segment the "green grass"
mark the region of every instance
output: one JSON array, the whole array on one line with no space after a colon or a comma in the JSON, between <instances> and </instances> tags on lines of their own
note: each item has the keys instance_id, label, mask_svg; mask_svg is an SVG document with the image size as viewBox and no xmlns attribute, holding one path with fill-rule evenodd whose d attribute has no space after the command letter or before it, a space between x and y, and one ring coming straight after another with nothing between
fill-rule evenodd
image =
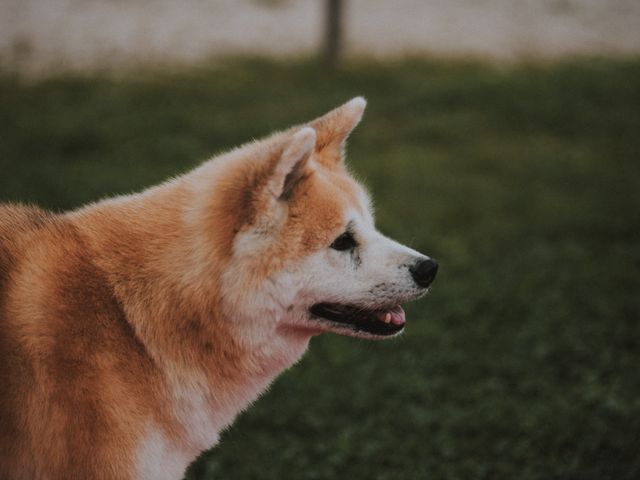
<instances>
[{"instance_id":1,"label":"green grass","mask_svg":"<svg viewBox=\"0 0 640 480\"><path fill-rule=\"evenodd\" d=\"M224 434L220 446L204 454L187 476L191 479L541 479L640 479L640 60L612 61L594 59L569 61L555 65L498 67L474 63L410 60L394 63L358 62L331 76L307 61L284 66L260 61L232 61L223 67L174 73L127 75L117 80L98 76L63 78L25 85L5 75L0 81L0 199L33 202L60 210L108 195L137 190L188 169L214 153L312 117L359 93L370 101L364 121L350 142L349 162L374 193L381 230L439 259L442 267L431 296L408 307L408 332L397 340L377 344L329 335L313 340L309 353Z\"/></svg>"}]
</instances>

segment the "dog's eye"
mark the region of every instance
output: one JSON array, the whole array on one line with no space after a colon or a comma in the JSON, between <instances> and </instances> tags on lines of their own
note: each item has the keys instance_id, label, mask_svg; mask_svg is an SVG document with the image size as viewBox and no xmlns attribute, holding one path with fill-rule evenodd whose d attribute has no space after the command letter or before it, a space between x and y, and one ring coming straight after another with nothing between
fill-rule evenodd
<instances>
[{"instance_id":1,"label":"dog's eye","mask_svg":"<svg viewBox=\"0 0 640 480\"><path fill-rule=\"evenodd\" d=\"M333 249L340 251L350 250L356 247L357 245L356 241L351 232L347 231L337 237L334 241L330 246Z\"/></svg>"}]
</instances>

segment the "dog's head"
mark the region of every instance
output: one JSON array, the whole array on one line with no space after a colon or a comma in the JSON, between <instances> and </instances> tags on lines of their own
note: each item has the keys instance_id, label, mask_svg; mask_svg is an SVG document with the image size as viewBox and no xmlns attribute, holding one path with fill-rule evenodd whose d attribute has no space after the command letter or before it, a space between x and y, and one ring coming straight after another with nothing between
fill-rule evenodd
<instances>
[{"instance_id":1,"label":"dog's head","mask_svg":"<svg viewBox=\"0 0 640 480\"><path fill-rule=\"evenodd\" d=\"M364 98L357 98L311 122L232 152L219 164L216 185L217 207L209 215L215 217L217 226L233 232L227 243L231 253L223 270L221 297L228 313L249 322L268 322L277 329L294 329L313 333L328 331L359 337L378 338L391 336L404 330L405 318L401 304L425 294L434 279L438 266L434 260L386 237L376 230L369 197L366 191L348 172L343 160L346 138L361 119L365 106Z\"/></svg>"}]
</instances>

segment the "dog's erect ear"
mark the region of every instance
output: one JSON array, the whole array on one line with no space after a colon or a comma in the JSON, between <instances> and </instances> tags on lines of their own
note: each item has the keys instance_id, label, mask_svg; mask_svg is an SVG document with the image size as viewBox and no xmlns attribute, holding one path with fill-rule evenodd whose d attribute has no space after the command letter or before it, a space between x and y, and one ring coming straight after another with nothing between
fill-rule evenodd
<instances>
[{"instance_id":1,"label":"dog's erect ear","mask_svg":"<svg viewBox=\"0 0 640 480\"><path fill-rule=\"evenodd\" d=\"M305 174L305 170L309 160L315 149L316 141L316 132L313 128L307 127L303 127L293 135L286 145L269 179L266 190L274 199L283 200L287 200L291 195L295 187Z\"/></svg>"},{"instance_id":2,"label":"dog's erect ear","mask_svg":"<svg viewBox=\"0 0 640 480\"><path fill-rule=\"evenodd\" d=\"M350 101L309 123L309 125L315 129L317 133L316 149L321 155L318 156L318 161L329 167L333 166L342 162L346 140L353 129L357 126L361 119L366 105L366 100L362 97L355 97Z\"/></svg>"}]
</instances>

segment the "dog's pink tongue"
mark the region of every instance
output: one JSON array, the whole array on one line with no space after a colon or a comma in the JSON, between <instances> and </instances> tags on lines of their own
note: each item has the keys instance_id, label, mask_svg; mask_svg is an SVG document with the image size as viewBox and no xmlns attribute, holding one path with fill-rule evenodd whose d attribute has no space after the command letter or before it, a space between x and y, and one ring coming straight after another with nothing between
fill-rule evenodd
<instances>
[{"instance_id":1,"label":"dog's pink tongue","mask_svg":"<svg viewBox=\"0 0 640 480\"><path fill-rule=\"evenodd\" d=\"M398 305L390 312L391 314L391 322L396 325L403 325L406 321L405 315L405 311L403 309L400 305Z\"/></svg>"},{"instance_id":2,"label":"dog's pink tongue","mask_svg":"<svg viewBox=\"0 0 640 480\"><path fill-rule=\"evenodd\" d=\"M406 323L405 313L402 307L398 305L387 311L382 311L376 312L376 317L381 321L385 323L392 323L395 325L402 325Z\"/></svg>"}]
</instances>

